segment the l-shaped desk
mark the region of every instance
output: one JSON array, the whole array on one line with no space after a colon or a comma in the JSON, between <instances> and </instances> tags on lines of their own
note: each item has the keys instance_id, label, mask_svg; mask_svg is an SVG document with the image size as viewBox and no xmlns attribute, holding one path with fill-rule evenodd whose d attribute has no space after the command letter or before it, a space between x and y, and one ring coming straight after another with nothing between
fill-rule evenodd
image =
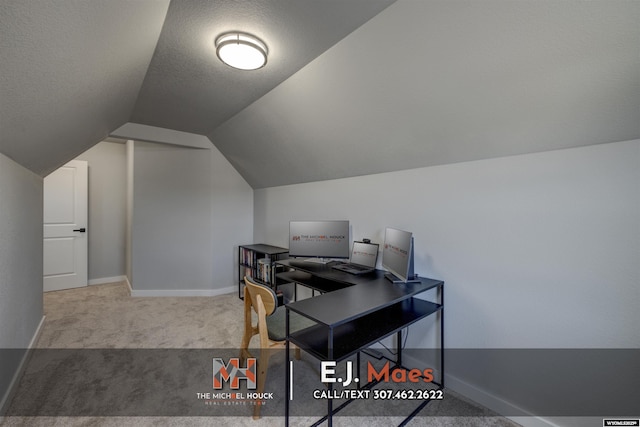
<instances>
[{"instance_id":1,"label":"l-shaped desk","mask_svg":"<svg viewBox=\"0 0 640 427\"><path fill-rule=\"evenodd\" d=\"M397 355L396 366L402 367L402 329L435 313L440 312L440 379L439 386L444 388L444 302L443 281L421 277L417 283L393 283L383 277L386 272L379 270L363 275L354 275L334 269L331 265L287 259L275 262L289 270L278 274L278 279L303 285L321 293L321 295L287 304L287 366L289 366L289 344L294 344L321 361L341 361L387 337L397 333ZM316 325L290 334L289 322L291 311L314 321ZM437 303L414 297L433 288L438 292ZM288 425L289 411L290 371L286 369L287 394L285 399L286 425ZM328 398L328 406L326 419L331 427L333 413L332 400ZM407 418L409 419L420 411L428 401L426 401ZM329 383L330 391L333 383Z\"/></svg>"}]
</instances>

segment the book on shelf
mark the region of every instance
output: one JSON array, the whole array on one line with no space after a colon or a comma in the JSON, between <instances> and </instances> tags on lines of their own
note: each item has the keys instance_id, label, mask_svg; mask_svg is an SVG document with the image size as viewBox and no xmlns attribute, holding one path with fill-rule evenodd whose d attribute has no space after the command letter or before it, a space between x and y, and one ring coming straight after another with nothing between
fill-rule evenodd
<instances>
[{"instance_id":1,"label":"book on shelf","mask_svg":"<svg viewBox=\"0 0 640 427\"><path fill-rule=\"evenodd\" d=\"M241 263L246 266L253 267L255 264L256 255L255 252L249 249L245 248L241 248Z\"/></svg>"},{"instance_id":2,"label":"book on shelf","mask_svg":"<svg viewBox=\"0 0 640 427\"><path fill-rule=\"evenodd\" d=\"M271 261L269 257L258 259L258 278L266 283L270 283L271 271Z\"/></svg>"}]
</instances>

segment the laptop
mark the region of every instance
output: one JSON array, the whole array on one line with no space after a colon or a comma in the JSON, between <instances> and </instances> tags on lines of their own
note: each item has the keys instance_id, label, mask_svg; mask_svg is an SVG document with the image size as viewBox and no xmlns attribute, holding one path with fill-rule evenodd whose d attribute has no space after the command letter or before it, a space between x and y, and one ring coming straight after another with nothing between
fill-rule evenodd
<instances>
[{"instance_id":1,"label":"laptop","mask_svg":"<svg viewBox=\"0 0 640 427\"><path fill-rule=\"evenodd\" d=\"M367 243L354 240L349 263L342 263L331 266L332 268L352 274L359 275L374 272L377 261L379 245L374 243Z\"/></svg>"}]
</instances>

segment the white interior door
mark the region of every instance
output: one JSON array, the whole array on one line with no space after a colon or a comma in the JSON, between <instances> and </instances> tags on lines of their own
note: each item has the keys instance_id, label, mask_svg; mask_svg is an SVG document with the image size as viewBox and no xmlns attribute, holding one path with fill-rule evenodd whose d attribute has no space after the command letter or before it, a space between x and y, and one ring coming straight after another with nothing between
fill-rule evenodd
<instances>
[{"instance_id":1,"label":"white interior door","mask_svg":"<svg viewBox=\"0 0 640 427\"><path fill-rule=\"evenodd\" d=\"M87 286L88 280L88 238L87 225L88 203L88 165L86 161L73 160L44 178L43 202L44 210L44 269L44 292Z\"/></svg>"}]
</instances>

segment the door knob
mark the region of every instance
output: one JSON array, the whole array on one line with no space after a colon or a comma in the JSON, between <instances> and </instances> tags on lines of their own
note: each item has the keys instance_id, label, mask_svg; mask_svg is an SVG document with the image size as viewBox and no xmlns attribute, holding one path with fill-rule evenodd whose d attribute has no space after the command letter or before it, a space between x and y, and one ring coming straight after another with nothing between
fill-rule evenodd
<instances>
[{"instance_id":1,"label":"door knob","mask_svg":"<svg viewBox=\"0 0 640 427\"><path fill-rule=\"evenodd\" d=\"M72 230L75 232L79 232L83 233L86 232L86 228L81 228L77 229Z\"/></svg>"}]
</instances>

